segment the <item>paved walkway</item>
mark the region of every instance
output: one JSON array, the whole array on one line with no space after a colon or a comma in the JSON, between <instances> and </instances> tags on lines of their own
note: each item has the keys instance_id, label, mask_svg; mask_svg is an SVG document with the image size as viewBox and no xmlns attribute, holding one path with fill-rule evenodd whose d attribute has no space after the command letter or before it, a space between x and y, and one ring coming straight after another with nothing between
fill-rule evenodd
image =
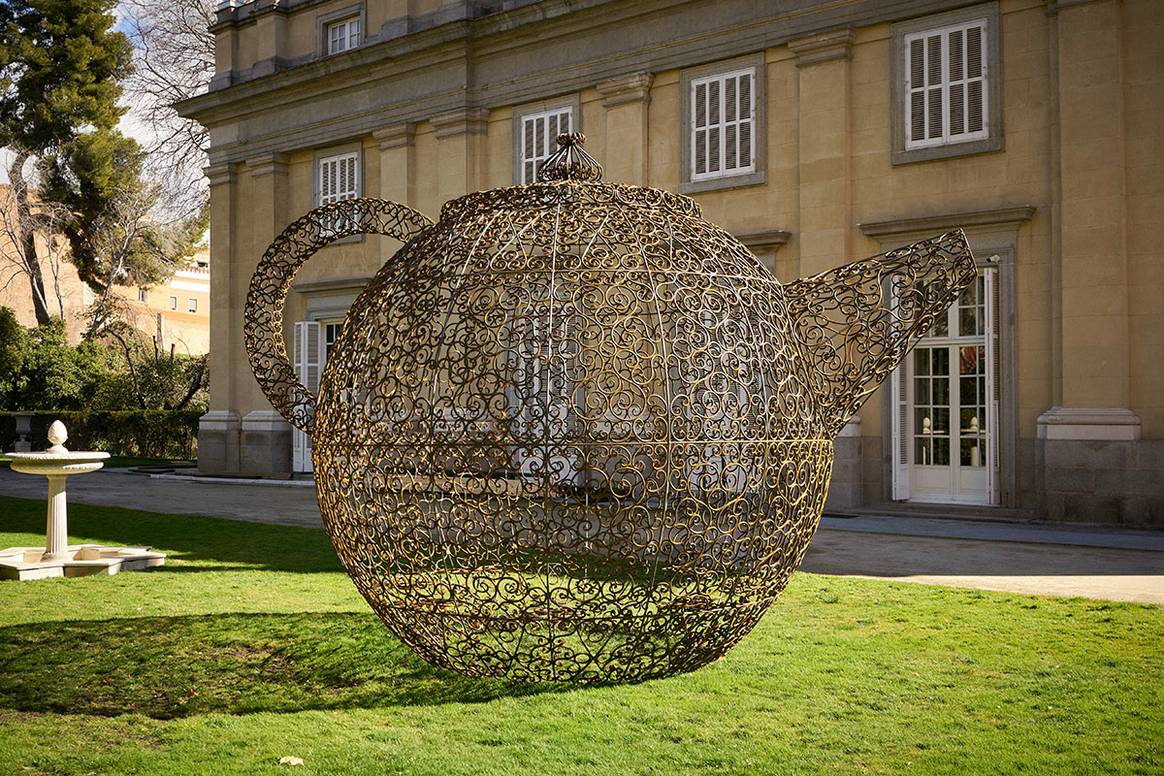
<instances>
[{"instance_id":1,"label":"paved walkway","mask_svg":"<svg viewBox=\"0 0 1164 776\"><path fill-rule=\"evenodd\" d=\"M1102 599L1164 604L1164 532L1138 531L911 517L825 517L802 568L813 572L1037 594L1079 596ZM68 491L70 501L170 513L214 516L258 522L314 527L322 527L313 489L308 483L192 481L187 478L156 478L114 469L70 479ZM0 469L0 495L44 499L45 481Z\"/></svg>"}]
</instances>

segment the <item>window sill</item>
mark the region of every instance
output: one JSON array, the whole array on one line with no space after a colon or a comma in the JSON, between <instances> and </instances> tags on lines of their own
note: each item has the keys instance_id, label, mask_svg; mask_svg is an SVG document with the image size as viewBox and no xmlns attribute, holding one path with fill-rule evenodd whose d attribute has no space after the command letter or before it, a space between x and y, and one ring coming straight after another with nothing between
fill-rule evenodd
<instances>
[{"instance_id":1,"label":"window sill","mask_svg":"<svg viewBox=\"0 0 1164 776\"><path fill-rule=\"evenodd\" d=\"M967 156L1004 150L1003 136L999 135L994 137L973 141L934 146L909 150L895 149L892 153L892 162L894 166L912 163Z\"/></svg>"},{"instance_id":2,"label":"window sill","mask_svg":"<svg viewBox=\"0 0 1164 776\"><path fill-rule=\"evenodd\" d=\"M758 171L750 174L728 176L707 180L693 181L687 180L681 181L679 189L680 193L685 194L725 190L766 184L766 171Z\"/></svg>"}]
</instances>

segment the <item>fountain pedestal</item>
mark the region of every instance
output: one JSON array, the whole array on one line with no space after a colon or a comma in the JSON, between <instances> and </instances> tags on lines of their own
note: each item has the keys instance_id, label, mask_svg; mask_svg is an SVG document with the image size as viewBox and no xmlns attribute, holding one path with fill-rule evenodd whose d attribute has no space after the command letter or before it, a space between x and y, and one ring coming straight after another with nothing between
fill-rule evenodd
<instances>
[{"instance_id":1,"label":"fountain pedestal","mask_svg":"<svg viewBox=\"0 0 1164 776\"><path fill-rule=\"evenodd\" d=\"M0 550L0 579L26 580L43 578L83 576L95 574L111 575L120 571L137 570L163 565L166 556L145 546L137 547L68 544L66 481L67 476L89 473L101 469L109 455L104 452L72 452L63 447L68 435L64 426L58 419L49 427L48 437L52 446L42 452L15 452L7 454L13 471L24 474L46 476L48 483L46 526L46 539L44 547L13 547Z\"/></svg>"}]
</instances>

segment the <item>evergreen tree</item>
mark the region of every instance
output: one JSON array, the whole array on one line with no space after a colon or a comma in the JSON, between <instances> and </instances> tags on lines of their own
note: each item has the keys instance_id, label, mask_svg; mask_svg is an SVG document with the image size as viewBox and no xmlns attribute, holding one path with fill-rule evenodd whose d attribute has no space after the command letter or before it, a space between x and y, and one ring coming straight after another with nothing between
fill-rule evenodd
<instances>
[{"instance_id":1,"label":"evergreen tree","mask_svg":"<svg viewBox=\"0 0 1164 776\"><path fill-rule=\"evenodd\" d=\"M21 224L34 224L33 206L24 170L30 157L46 157L58 154L84 134L98 135L109 152L119 144L109 140L124 110L116 104L121 94L120 81L132 71L132 48L125 35L113 30L115 0L3 0L0 4L0 144L15 152L9 172ZM50 317L37 257L34 227L22 229L20 253L26 263L38 322L47 323Z\"/></svg>"}]
</instances>

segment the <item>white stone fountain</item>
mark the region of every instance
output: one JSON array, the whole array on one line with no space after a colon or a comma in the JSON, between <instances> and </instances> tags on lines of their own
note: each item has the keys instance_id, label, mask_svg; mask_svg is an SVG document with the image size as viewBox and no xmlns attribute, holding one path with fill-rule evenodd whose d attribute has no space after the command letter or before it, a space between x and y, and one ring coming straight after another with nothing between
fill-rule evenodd
<instances>
[{"instance_id":1,"label":"white stone fountain","mask_svg":"<svg viewBox=\"0 0 1164 776\"><path fill-rule=\"evenodd\" d=\"M0 550L0 579L27 580L54 577L70 577L96 574L111 575L120 571L139 570L164 564L165 555L143 547L88 545L68 545L68 538L65 481L68 476L89 473L99 470L110 455L105 452L71 452L62 445L67 439L66 427L59 420L52 422L47 435L51 446L43 452L13 452L7 454L13 471L24 474L45 476L48 481L48 502L45 547L14 547Z\"/></svg>"}]
</instances>

